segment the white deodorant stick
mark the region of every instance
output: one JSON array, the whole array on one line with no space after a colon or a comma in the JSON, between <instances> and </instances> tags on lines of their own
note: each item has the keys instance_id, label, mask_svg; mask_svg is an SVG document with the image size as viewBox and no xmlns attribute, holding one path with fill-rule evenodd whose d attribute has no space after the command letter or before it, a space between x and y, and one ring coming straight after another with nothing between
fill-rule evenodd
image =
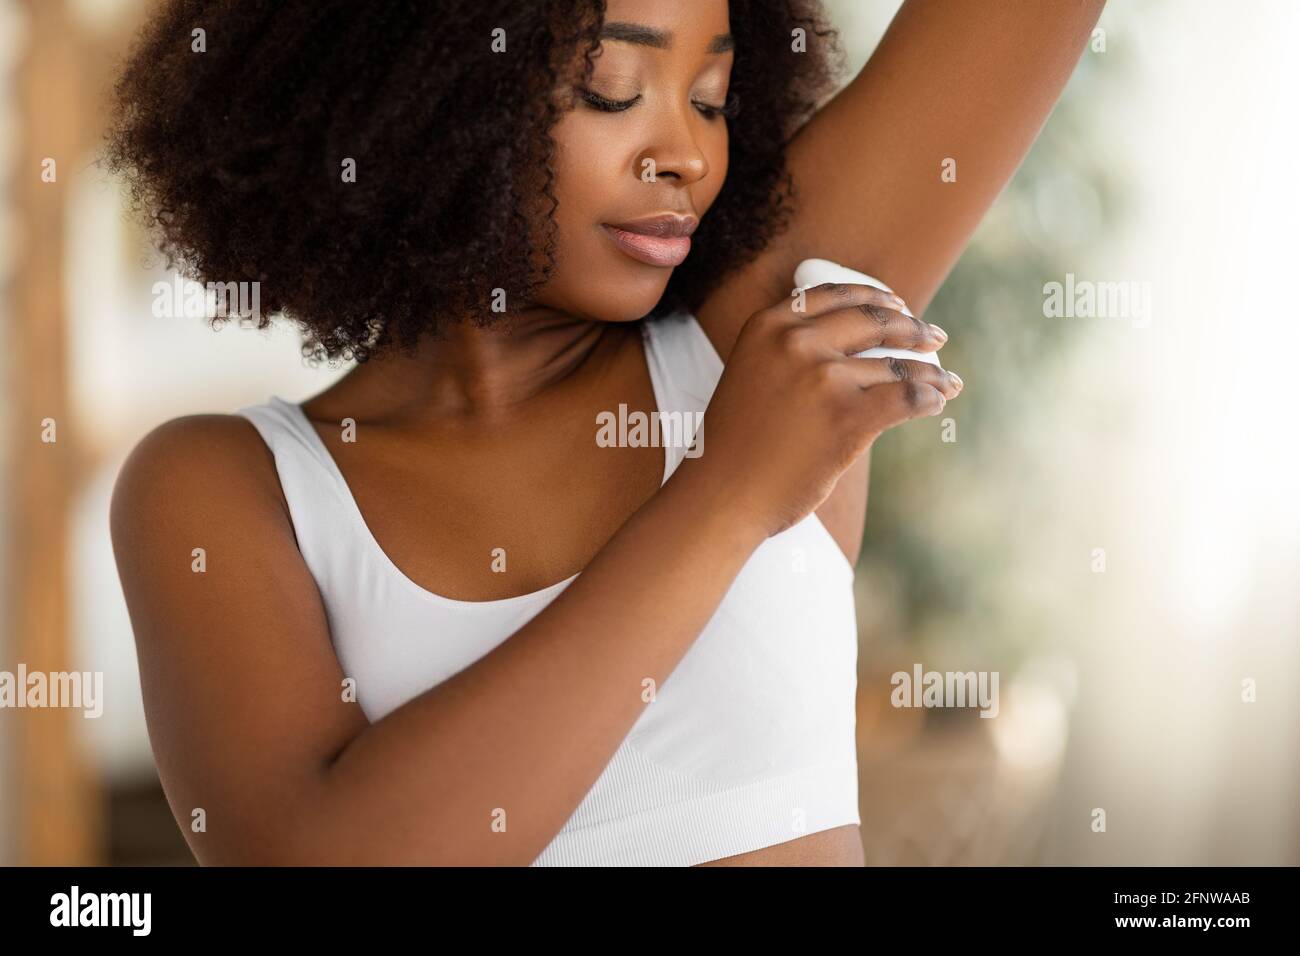
<instances>
[{"instance_id":1,"label":"white deodorant stick","mask_svg":"<svg viewBox=\"0 0 1300 956\"><path fill-rule=\"evenodd\" d=\"M864 284L892 293L892 289L879 280L860 272L855 271L828 260L815 258L801 261L794 274L795 287L804 290L825 283L841 283ZM936 352L921 352L897 348L875 347L854 355L859 358L880 358L891 357L926 362L942 368ZM911 312L905 307L901 311L911 317Z\"/></svg>"}]
</instances>

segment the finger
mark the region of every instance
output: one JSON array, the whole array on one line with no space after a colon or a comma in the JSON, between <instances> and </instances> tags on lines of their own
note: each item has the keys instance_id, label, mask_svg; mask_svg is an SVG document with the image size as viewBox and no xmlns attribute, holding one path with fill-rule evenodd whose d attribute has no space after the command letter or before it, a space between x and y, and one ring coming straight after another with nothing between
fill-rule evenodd
<instances>
[{"instance_id":1,"label":"finger","mask_svg":"<svg viewBox=\"0 0 1300 956\"><path fill-rule=\"evenodd\" d=\"M808 320L807 324L817 330L817 336L829 347L847 356L873 347L882 346L927 352L939 349L946 341L946 334L939 328L896 310L872 303L827 312Z\"/></svg>"},{"instance_id":2,"label":"finger","mask_svg":"<svg viewBox=\"0 0 1300 956\"><path fill-rule=\"evenodd\" d=\"M801 303L799 297L792 297L788 306L790 310L809 318L829 311L869 304L900 310L907 309L904 300L894 293L888 292L869 285L857 283L826 283L804 290L802 297L803 310L795 308Z\"/></svg>"},{"instance_id":3,"label":"finger","mask_svg":"<svg viewBox=\"0 0 1300 956\"><path fill-rule=\"evenodd\" d=\"M875 436L890 428L915 418L936 415L943 411L946 401L942 392L931 385L911 380L865 388L860 394L864 409L863 425Z\"/></svg>"},{"instance_id":4,"label":"finger","mask_svg":"<svg viewBox=\"0 0 1300 956\"><path fill-rule=\"evenodd\" d=\"M957 374L923 361L887 357L861 359L853 358L844 360L851 370L851 374L860 387L867 388L898 382L917 382L932 386L942 392L946 399L954 398L965 385Z\"/></svg>"}]
</instances>

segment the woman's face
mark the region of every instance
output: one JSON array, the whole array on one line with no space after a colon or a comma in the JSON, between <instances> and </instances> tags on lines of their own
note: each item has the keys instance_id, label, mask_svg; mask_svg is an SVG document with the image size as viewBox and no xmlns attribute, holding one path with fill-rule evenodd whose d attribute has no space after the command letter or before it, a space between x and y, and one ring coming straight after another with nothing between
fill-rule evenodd
<instances>
[{"instance_id":1,"label":"woman's face","mask_svg":"<svg viewBox=\"0 0 1300 956\"><path fill-rule=\"evenodd\" d=\"M585 319L628 322L647 314L659 300L674 268L689 252L689 232L715 201L727 173L728 135L725 117L714 112L726 105L732 61L727 0L609 0L601 46L594 58L594 72L584 91L574 93L576 106L554 127L557 260L554 275L538 297L538 303Z\"/></svg>"}]
</instances>

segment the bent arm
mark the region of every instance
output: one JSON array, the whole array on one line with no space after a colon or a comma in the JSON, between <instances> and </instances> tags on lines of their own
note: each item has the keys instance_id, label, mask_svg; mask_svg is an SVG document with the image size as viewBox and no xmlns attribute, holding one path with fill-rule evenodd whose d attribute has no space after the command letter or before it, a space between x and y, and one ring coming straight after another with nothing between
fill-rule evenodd
<instances>
[{"instance_id":1,"label":"bent arm","mask_svg":"<svg viewBox=\"0 0 1300 956\"><path fill-rule=\"evenodd\" d=\"M763 534L735 518L724 491L687 459L666 485L633 516L561 595L510 639L469 667L372 724L340 693L344 675L331 647L320 596L296 546L270 457L247 423L219 415L168 422L139 444L118 478L111 509L114 547L137 641L150 736L172 810L202 863L367 864L527 864L537 857L574 811L643 710L644 680L662 684L701 631ZM190 552L205 548L207 571L193 571ZM505 831L493 827L496 811L505 811ZM207 831L190 826L201 808Z\"/></svg>"},{"instance_id":2,"label":"bent arm","mask_svg":"<svg viewBox=\"0 0 1300 956\"><path fill-rule=\"evenodd\" d=\"M790 225L757 259L728 277L700 311L700 317L725 358L746 315L791 292L794 267L806 257L827 258L882 279L904 297L914 313L921 316L985 213L1027 153L1075 67L1105 0L1001 0L991 4L962 0L906 0L863 70L797 133L789 146L788 165L796 193Z\"/></svg>"}]
</instances>

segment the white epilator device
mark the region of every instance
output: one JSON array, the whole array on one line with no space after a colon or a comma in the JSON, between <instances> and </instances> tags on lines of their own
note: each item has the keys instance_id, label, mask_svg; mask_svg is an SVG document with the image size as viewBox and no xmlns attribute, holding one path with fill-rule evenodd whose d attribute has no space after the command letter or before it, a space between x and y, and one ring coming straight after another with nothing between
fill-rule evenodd
<instances>
[{"instance_id":1,"label":"white epilator device","mask_svg":"<svg viewBox=\"0 0 1300 956\"><path fill-rule=\"evenodd\" d=\"M848 283L869 285L887 292L894 292L888 286L875 278L840 265L829 260L812 258L802 261L795 270L794 281L796 287L803 290L825 283ZM942 369L936 352L920 352L898 348L874 347L854 355L859 358L884 358L889 357L926 362ZM911 317L911 312L905 306L901 311Z\"/></svg>"}]
</instances>

